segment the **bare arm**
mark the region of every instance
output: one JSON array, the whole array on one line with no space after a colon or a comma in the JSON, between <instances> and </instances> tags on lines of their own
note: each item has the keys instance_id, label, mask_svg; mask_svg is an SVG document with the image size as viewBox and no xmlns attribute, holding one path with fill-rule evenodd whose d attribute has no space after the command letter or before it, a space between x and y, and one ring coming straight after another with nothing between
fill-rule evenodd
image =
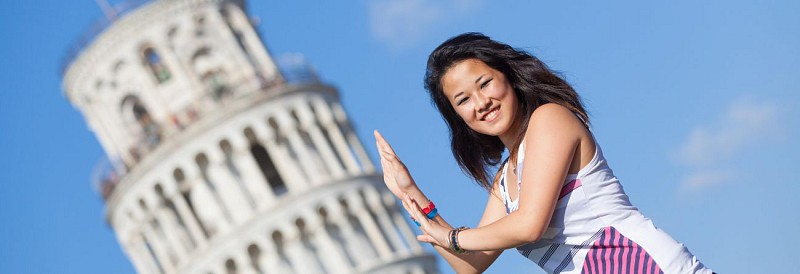
<instances>
[{"instance_id":1,"label":"bare arm","mask_svg":"<svg viewBox=\"0 0 800 274\"><path fill-rule=\"evenodd\" d=\"M376 143L381 157L381 162L384 173L384 180L388 188L401 200L407 196L425 207L431 202L418 187L414 182L405 166L398 158L389 144L376 130L375 132ZM502 250L496 251L484 251L465 254L457 254L453 253L448 249L437 245L433 245L435 249L448 263L458 273L480 273L486 270L496 259L501 254ZM505 210L503 202L499 198L499 193L496 186L488 197L487 205L478 227L482 227L494 222L505 216ZM430 221L444 228L453 229L440 214ZM419 216L416 220L421 220L426 217Z\"/></svg>"},{"instance_id":2,"label":"bare arm","mask_svg":"<svg viewBox=\"0 0 800 274\"><path fill-rule=\"evenodd\" d=\"M458 238L460 247L466 250L501 250L518 246L538 240L545 233L553 213L563 181L573 161L574 156L585 130L581 122L567 109L555 104L547 104L538 108L531 117L525 139L525 154L518 210L488 225L460 232ZM451 228L441 226L432 222L421 222L423 231L427 237L420 239L440 245L444 244ZM411 204L415 202L410 197L405 203Z\"/></svg>"}]
</instances>

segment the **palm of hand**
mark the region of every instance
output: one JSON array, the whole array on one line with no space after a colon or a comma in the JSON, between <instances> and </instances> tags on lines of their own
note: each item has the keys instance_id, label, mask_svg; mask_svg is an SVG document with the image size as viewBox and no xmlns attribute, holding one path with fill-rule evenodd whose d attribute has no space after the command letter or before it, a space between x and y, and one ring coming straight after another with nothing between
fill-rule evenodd
<instances>
[{"instance_id":1,"label":"palm of hand","mask_svg":"<svg viewBox=\"0 0 800 274\"><path fill-rule=\"evenodd\" d=\"M401 198L406 192L414 187L415 183L408 170L401 160L397 156L389 144L377 130L374 133L376 140L376 144L380 155L384 178L384 182L389 189L396 197Z\"/></svg>"}]
</instances>

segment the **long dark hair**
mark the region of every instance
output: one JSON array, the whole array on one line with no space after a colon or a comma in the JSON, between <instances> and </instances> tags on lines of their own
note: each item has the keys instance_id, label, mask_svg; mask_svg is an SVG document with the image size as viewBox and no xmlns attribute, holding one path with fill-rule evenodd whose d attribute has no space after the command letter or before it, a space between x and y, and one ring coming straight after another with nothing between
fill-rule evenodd
<instances>
[{"instance_id":1,"label":"long dark hair","mask_svg":"<svg viewBox=\"0 0 800 274\"><path fill-rule=\"evenodd\" d=\"M425 75L425 86L437 108L450 129L451 149L460 167L474 179L481 186L488 190L497 177L490 181L489 168L500 163L504 146L499 137L486 135L476 132L467 126L455 111L443 92L441 80L448 69L458 62L468 59L477 59L505 75L518 99L520 106L517 114L519 126L514 147L519 147L525 134L530 116L536 108L547 103L556 103L569 109L581 118L588 127L589 118L578 95L568 83L551 70L537 58L522 50L515 49L508 45L495 41L480 33L464 33L448 40L439 46L430 54ZM516 159L516 149L509 148L511 159Z\"/></svg>"}]
</instances>

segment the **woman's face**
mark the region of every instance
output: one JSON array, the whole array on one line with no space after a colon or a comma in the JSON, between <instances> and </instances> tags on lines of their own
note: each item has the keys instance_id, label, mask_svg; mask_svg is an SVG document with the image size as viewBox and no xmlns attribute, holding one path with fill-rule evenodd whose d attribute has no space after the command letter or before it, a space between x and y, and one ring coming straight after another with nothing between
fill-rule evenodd
<instances>
[{"instance_id":1,"label":"woman's face","mask_svg":"<svg viewBox=\"0 0 800 274\"><path fill-rule=\"evenodd\" d=\"M503 73L493 69L480 60L474 59L467 59L457 63L447 70L441 80L444 93L457 113L470 128L480 133L493 136L510 137L515 135L510 129L516 117L518 102L512 87Z\"/></svg>"}]
</instances>

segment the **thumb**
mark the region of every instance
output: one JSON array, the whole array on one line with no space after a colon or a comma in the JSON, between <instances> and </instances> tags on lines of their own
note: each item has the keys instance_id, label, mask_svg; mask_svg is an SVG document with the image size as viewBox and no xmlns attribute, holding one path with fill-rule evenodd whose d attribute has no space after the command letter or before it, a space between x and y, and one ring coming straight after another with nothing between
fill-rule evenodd
<instances>
[{"instance_id":1,"label":"thumb","mask_svg":"<svg viewBox=\"0 0 800 274\"><path fill-rule=\"evenodd\" d=\"M417 235L417 240L421 242L437 244L437 243L434 238L429 235Z\"/></svg>"}]
</instances>

